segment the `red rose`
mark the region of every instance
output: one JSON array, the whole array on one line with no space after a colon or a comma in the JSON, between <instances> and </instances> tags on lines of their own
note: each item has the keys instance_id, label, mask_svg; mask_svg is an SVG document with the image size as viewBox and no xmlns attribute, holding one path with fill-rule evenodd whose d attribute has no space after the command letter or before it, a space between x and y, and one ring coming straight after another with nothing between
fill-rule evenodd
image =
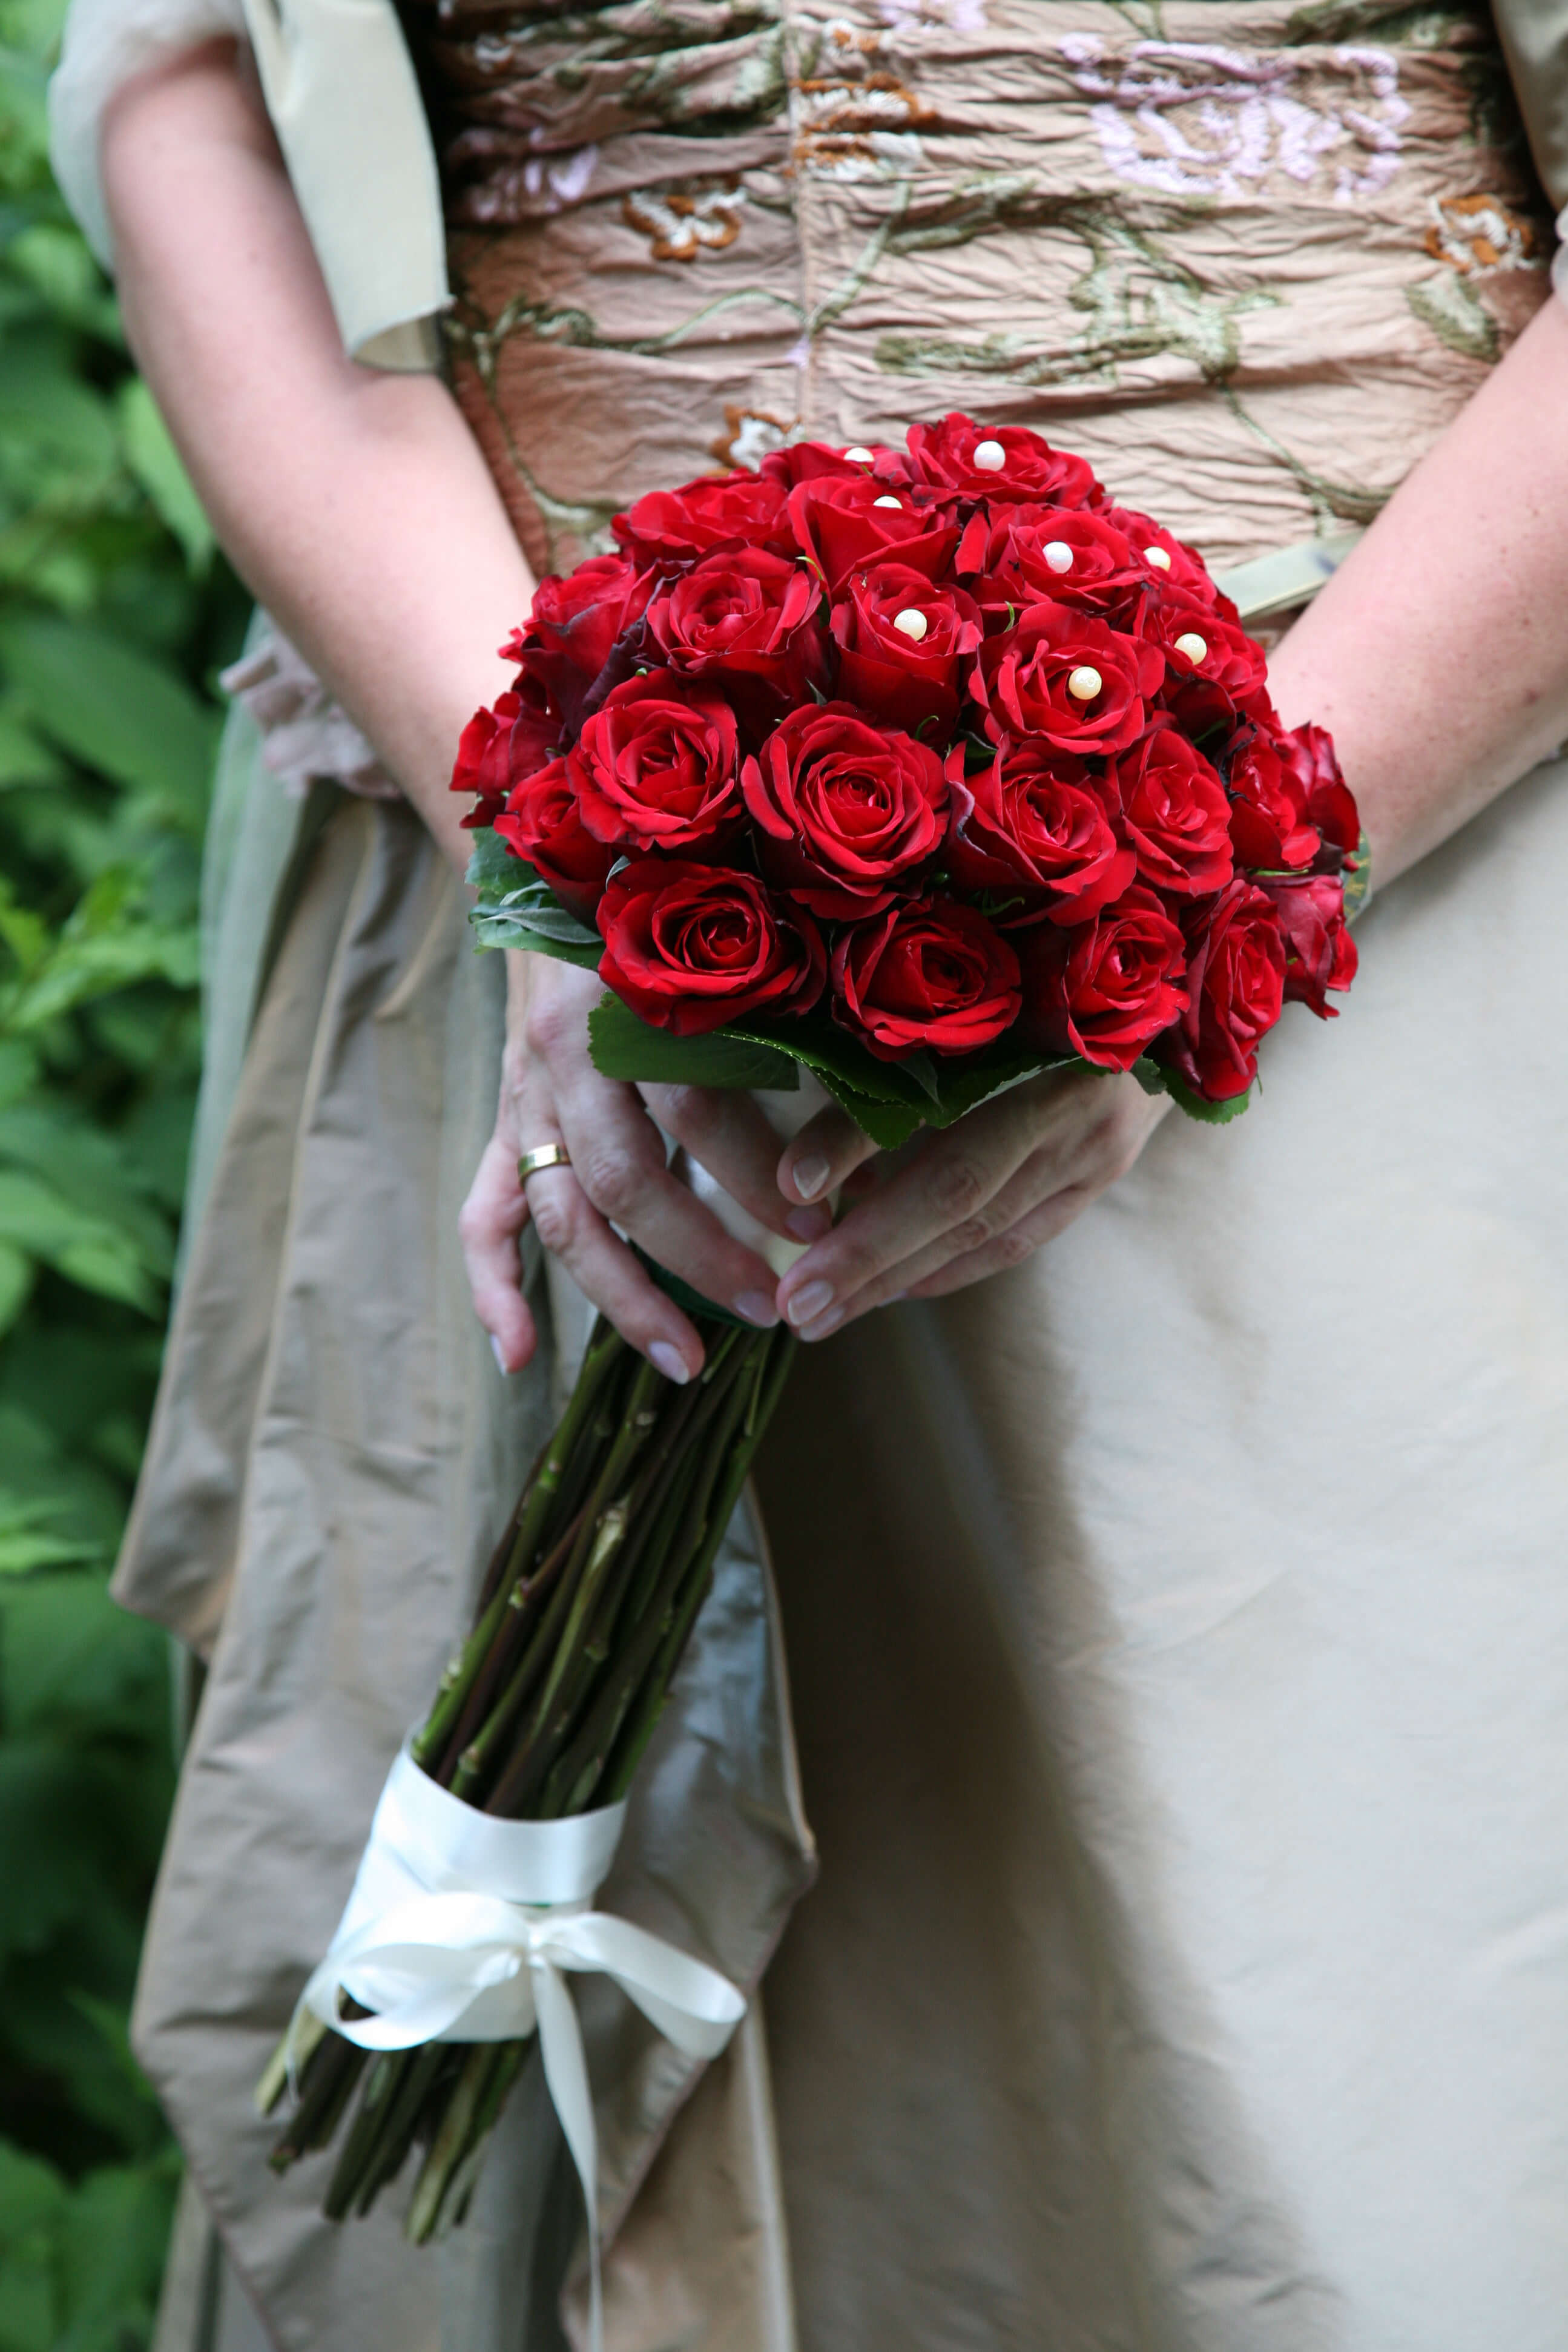
<instances>
[{"instance_id":1,"label":"red rose","mask_svg":"<svg viewBox=\"0 0 1568 2352\"><path fill-rule=\"evenodd\" d=\"M1276 748L1302 792L1305 818L1319 830L1324 847L1346 858L1355 856L1360 845L1361 826L1357 806L1344 781L1329 732L1310 722L1275 737Z\"/></svg>"},{"instance_id":2,"label":"red rose","mask_svg":"<svg viewBox=\"0 0 1568 2352\"><path fill-rule=\"evenodd\" d=\"M522 858L527 860L561 899L586 919L591 920L614 858L614 850L590 835L583 824L576 792L567 760L557 757L520 782L509 794L504 811L494 819L494 830Z\"/></svg>"},{"instance_id":3,"label":"red rose","mask_svg":"<svg viewBox=\"0 0 1568 2352\"><path fill-rule=\"evenodd\" d=\"M742 780L746 805L759 831L763 866L773 881L819 915L849 919L879 911L893 898L892 879L921 863L940 846L945 828L949 788L939 756L909 735L875 727L847 704L836 702L793 712L764 742L759 757L745 761Z\"/></svg>"},{"instance_id":4,"label":"red rose","mask_svg":"<svg viewBox=\"0 0 1568 2352\"><path fill-rule=\"evenodd\" d=\"M671 671L661 669L630 680L614 689L584 726L568 761L585 826L600 841L633 849L682 846L714 837L740 818L736 718L728 704L714 695L704 694Z\"/></svg>"},{"instance_id":5,"label":"red rose","mask_svg":"<svg viewBox=\"0 0 1568 2352\"><path fill-rule=\"evenodd\" d=\"M817 476L802 481L789 493L788 513L799 549L817 563L835 595L852 572L887 560L907 564L932 581L944 570L958 538L958 529L921 495L856 469L852 474Z\"/></svg>"},{"instance_id":6,"label":"red rose","mask_svg":"<svg viewBox=\"0 0 1568 2352\"><path fill-rule=\"evenodd\" d=\"M611 530L626 555L640 565L694 561L721 545L763 547L783 555L792 551L784 509L784 487L769 476L741 470L723 477L700 478L675 490L651 492L612 520Z\"/></svg>"},{"instance_id":7,"label":"red rose","mask_svg":"<svg viewBox=\"0 0 1568 2352\"><path fill-rule=\"evenodd\" d=\"M1271 715L1267 691L1267 658L1261 647L1244 630L1226 599L1208 608L1173 594L1150 602L1143 615L1144 635L1165 653L1167 670L1164 701L1188 732L1197 737L1242 712L1260 719Z\"/></svg>"},{"instance_id":8,"label":"red rose","mask_svg":"<svg viewBox=\"0 0 1568 2352\"><path fill-rule=\"evenodd\" d=\"M605 942L599 975L643 1020L680 1035L700 1034L760 1008L774 1015L803 1013L821 996L827 962L821 937L808 915L776 905L758 877L742 871L710 867L688 861L643 856L625 866L610 878L597 909L597 925Z\"/></svg>"},{"instance_id":9,"label":"red rose","mask_svg":"<svg viewBox=\"0 0 1568 2352\"><path fill-rule=\"evenodd\" d=\"M1279 919L1269 898L1249 881L1237 877L1202 911L1187 929L1189 1003L1179 1023L1163 1039L1159 1056L1200 1097L1217 1103L1245 1093L1256 1076L1258 1044L1279 1019L1283 1003L1286 950Z\"/></svg>"},{"instance_id":10,"label":"red rose","mask_svg":"<svg viewBox=\"0 0 1568 2352\"><path fill-rule=\"evenodd\" d=\"M1358 953L1343 917L1343 887L1338 876L1268 878L1258 885L1273 902L1284 938L1286 951L1285 1000L1305 1003L1319 1018L1337 1017L1337 1009L1326 1003L1325 990L1342 992L1351 986L1358 967Z\"/></svg>"},{"instance_id":11,"label":"red rose","mask_svg":"<svg viewBox=\"0 0 1568 2352\"><path fill-rule=\"evenodd\" d=\"M905 436L915 477L933 488L1015 503L1032 501L1070 507L1098 504L1104 493L1085 460L1053 448L1042 436L1024 427L989 427L955 412L936 424L916 423ZM988 466L975 463L975 450L1002 451L1003 463Z\"/></svg>"},{"instance_id":12,"label":"red rose","mask_svg":"<svg viewBox=\"0 0 1568 2352\"><path fill-rule=\"evenodd\" d=\"M586 681L595 679L623 631L643 614L656 578L620 555L602 555L588 559L567 576L546 576L537 584L531 613L531 632L546 651L565 659Z\"/></svg>"},{"instance_id":13,"label":"red rose","mask_svg":"<svg viewBox=\"0 0 1568 2352\"><path fill-rule=\"evenodd\" d=\"M744 549L713 554L660 589L647 611L647 633L671 669L690 677L716 669L759 678L798 698L805 692L805 678L822 667L819 641L808 625L821 601L820 584L803 563L763 550Z\"/></svg>"},{"instance_id":14,"label":"red rose","mask_svg":"<svg viewBox=\"0 0 1568 2352\"><path fill-rule=\"evenodd\" d=\"M1321 833L1305 816L1310 783L1297 772L1279 738L1253 729L1229 761L1230 832L1237 860L1243 866L1266 869L1303 868L1310 865L1321 847Z\"/></svg>"},{"instance_id":15,"label":"red rose","mask_svg":"<svg viewBox=\"0 0 1568 2352\"><path fill-rule=\"evenodd\" d=\"M831 630L841 650L838 692L869 712L908 730L949 735L958 716L960 665L978 648L983 632L978 608L963 591L932 582L904 563L889 562L849 575L842 599L833 606Z\"/></svg>"},{"instance_id":16,"label":"red rose","mask_svg":"<svg viewBox=\"0 0 1568 2352\"><path fill-rule=\"evenodd\" d=\"M1223 598L1201 558L1187 545L1152 519L1137 511L1107 505L1104 519L1125 537L1144 566L1147 581L1173 590L1184 599L1208 609L1226 605L1234 617L1235 607Z\"/></svg>"},{"instance_id":17,"label":"red rose","mask_svg":"<svg viewBox=\"0 0 1568 2352\"><path fill-rule=\"evenodd\" d=\"M1098 513L1058 509L1019 509L991 518L977 512L966 526L955 559L956 571L982 575L972 583L974 598L995 625L1007 626L1018 612L1046 600L1067 604L1126 625L1141 603L1148 583L1147 568L1124 535Z\"/></svg>"},{"instance_id":18,"label":"red rose","mask_svg":"<svg viewBox=\"0 0 1568 2352\"><path fill-rule=\"evenodd\" d=\"M1142 878L1168 891L1193 896L1217 891L1230 877L1234 865L1229 827L1231 810L1220 775L1186 738L1170 724L1159 724L1115 763L1115 782L1129 838L1135 848Z\"/></svg>"},{"instance_id":19,"label":"red rose","mask_svg":"<svg viewBox=\"0 0 1568 2352\"><path fill-rule=\"evenodd\" d=\"M973 691L993 713L993 734L1007 730L1082 754L1111 755L1135 741L1144 731L1147 702L1158 690L1165 665L1160 649L1060 604L1041 603L1025 613L1016 627L984 643L973 678Z\"/></svg>"},{"instance_id":20,"label":"red rose","mask_svg":"<svg viewBox=\"0 0 1568 2352\"><path fill-rule=\"evenodd\" d=\"M514 782L552 758L563 732L563 722L543 694L525 676L517 688L504 691L491 707L477 711L461 733L450 786L453 792L477 794L477 804L461 821L469 829L492 826Z\"/></svg>"},{"instance_id":21,"label":"red rose","mask_svg":"<svg viewBox=\"0 0 1568 2352\"><path fill-rule=\"evenodd\" d=\"M921 1046L952 1055L975 1050L999 1036L1016 1018L1022 1002L1018 961L1013 950L976 909L945 898L921 898L897 904L877 918L856 925L842 935L833 955L834 1013L842 1025L860 1034L873 1055L889 1061Z\"/></svg>"},{"instance_id":22,"label":"red rose","mask_svg":"<svg viewBox=\"0 0 1568 2352\"><path fill-rule=\"evenodd\" d=\"M1135 853L1121 845L1102 798L1085 762L1032 741L1001 748L989 766L965 777L962 772L962 752L955 750L949 766L953 808L946 859L954 881L963 890L997 892L1022 902L1017 913L995 917L1008 927L1048 918L1057 924L1080 922L1126 888L1135 874Z\"/></svg>"},{"instance_id":23,"label":"red rose","mask_svg":"<svg viewBox=\"0 0 1568 2352\"><path fill-rule=\"evenodd\" d=\"M1134 887L1084 923L1067 929L1046 929L1033 933L1024 950L1025 1019L1032 1035L1056 1049L1070 1048L1097 1066L1125 1071L1187 1007L1185 942L1154 891Z\"/></svg>"},{"instance_id":24,"label":"red rose","mask_svg":"<svg viewBox=\"0 0 1568 2352\"><path fill-rule=\"evenodd\" d=\"M761 460L760 472L791 490L801 482L829 477L862 478L873 472L886 485L894 486L910 478L910 467L904 454L880 444L869 445L869 462L864 457L850 458L845 452L820 442L804 442L767 453Z\"/></svg>"}]
</instances>

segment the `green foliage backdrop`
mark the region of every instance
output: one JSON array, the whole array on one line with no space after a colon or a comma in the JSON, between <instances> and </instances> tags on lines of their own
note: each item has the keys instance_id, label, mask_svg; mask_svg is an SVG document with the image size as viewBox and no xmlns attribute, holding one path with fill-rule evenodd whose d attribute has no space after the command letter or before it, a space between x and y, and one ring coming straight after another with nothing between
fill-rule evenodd
<instances>
[{"instance_id":1,"label":"green foliage backdrop","mask_svg":"<svg viewBox=\"0 0 1568 2352\"><path fill-rule=\"evenodd\" d=\"M113 1608L104 1591L156 1380L197 1069L197 897L203 823L219 715L211 679L237 647L244 613L147 391L131 370L113 299L54 190L47 168L44 93L64 0L0 0L0 2352L138 2352L151 2326L177 2168L161 2118L127 2051L123 2021L172 1782L169 1669L163 1637Z\"/></svg>"}]
</instances>

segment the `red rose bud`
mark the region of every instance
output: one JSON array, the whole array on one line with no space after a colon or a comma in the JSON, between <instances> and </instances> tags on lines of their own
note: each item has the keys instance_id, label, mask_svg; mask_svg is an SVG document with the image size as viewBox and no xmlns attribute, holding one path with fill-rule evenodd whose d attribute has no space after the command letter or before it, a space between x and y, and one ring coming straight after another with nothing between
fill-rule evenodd
<instances>
[{"instance_id":1,"label":"red rose bud","mask_svg":"<svg viewBox=\"0 0 1568 2352\"><path fill-rule=\"evenodd\" d=\"M744 549L709 556L683 576L662 586L647 611L647 635L671 669L689 677L716 669L757 677L799 698L806 692L806 679L823 667L816 633L808 626L821 601L820 583L802 562L761 550Z\"/></svg>"},{"instance_id":2,"label":"red rose bud","mask_svg":"<svg viewBox=\"0 0 1568 2352\"><path fill-rule=\"evenodd\" d=\"M736 765L738 739L735 715L727 703L665 669L629 680L614 689L586 723L568 761L585 826L601 842L633 849L686 846L731 829L742 814Z\"/></svg>"},{"instance_id":3,"label":"red rose bud","mask_svg":"<svg viewBox=\"0 0 1568 2352\"><path fill-rule=\"evenodd\" d=\"M772 881L819 915L847 919L868 915L889 905L894 879L924 861L941 845L946 824L949 789L939 755L909 735L875 727L847 704L836 702L791 713L742 770L745 803L757 828L763 868Z\"/></svg>"},{"instance_id":4,"label":"red rose bud","mask_svg":"<svg viewBox=\"0 0 1568 2352\"><path fill-rule=\"evenodd\" d=\"M1329 732L1311 722L1276 736L1276 747L1302 792L1305 818L1318 829L1325 848L1345 857L1354 856L1360 845L1361 826L1357 806L1344 781Z\"/></svg>"},{"instance_id":5,"label":"red rose bud","mask_svg":"<svg viewBox=\"0 0 1568 2352\"><path fill-rule=\"evenodd\" d=\"M517 784L508 797L504 811L494 818L495 832L521 857L526 859L563 901L586 920L591 920L616 853L584 828L568 761L557 757Z\"/></svg>"},{"instance_id":6,"label":"red rose bud","mask_svg":"<svg viewBox=\"0 0 1568 2352\"><path fill-rule=\"evenodd\" d=\"M1025 1023L1031 1035L1046 1045L1075 1052L1097 1066L1125 1071L1187 1007L1185 941L1154 891L1134 887L1080 926L1034 932L1024 949Z\"/></svg>"},{"instance_id":7,"label":"red rose bud","mask_svg":"<svg viewBox=\"0 0 1568 2352\"><path fill-rule=\"evenodd\" d=\"M1256 1076L1258 1042L1279 1020L1283 1003L1286 949L1279 919L1269 897L1247 880L1237 878L1187 926L1189 1004L1178 1024L1162 1040L1158 1058L1176 1072L1194 1093L1210 1101L1225 1101L1247 1092Z\"/></svg>"},{"instance_id":8,"label":"red rose bud","mask_svg":"<svg viewBox=\"0 0 1568 2352\"><path fill-rule=\"evenodd\" d=\"M1084 754L1110 755L1127 748L1144 732L1147 702L1160 688L1165 663L1160 648L1058 604L1039 604L1025 613L1015 628L984 641L973 678L973 692L992 711L993 731L1037 737L1058 749Z\"/></svg>"},{"instance_id":9,"label":"red rose bud","mask_svg":"<svg viewBox=\"0 0 1568 2352\"><path fill-rule=\"evenodd\" d=\"M1055 601L1126 625L1141 604L1148 585L1147 567L1125 536L1100 514L1058 508L1016 509L991 519L977 513L966 526L954 563L960 573L978 573L972 590L991 627L1008 627L1021 612L1042 602Z\"/></svg>"},{"instance_id":10,"label":"red rose bud","mask_svg":"<svg viewBox=\"0 0 1568 2352\"><path fill-rule=\"evenodd\" d=\"M1324 991L1348 991L1358 969L1358 952L1343 917L1343 886L1337 876L1268 878L1258 883L1272 902L1280 924L1286 948L1285 1000L1305 1003L1319 1018L1337 1018L1337 1008L1328 1005Z\"/></svg>"},{"instance_id":11,"label":"red rose bud","mask_svg":"<svg viewBox=\"0 0 1568 2352\"><path fill-rule=\"evenodd\" d=\"M1016 911L993 916L1006 928L1049 919L1056 924L1080 922L1123 891L1135 877L1133 850L1121 845L1100 793L1084 761L1032 741L1001 748L990 766L964 777L961 751L955 751L948 765L953 806L946 860L955 884L966 891L987 891L1019 902Z\"/></svg>"},{"instance_id":12,"label":"red rose bud","mask_svg":"<svg viewBox=\"0 0 1568 2352\"><path fill-rule=\"evenodd\" d=\"M563 722L531 680L522 677L519 688L502 692L492 707L477 711L462 732L449 789L477 795L477 806L461 820L466 828L491 826L513 784L552 757L563 732Z\"/></svg>"},{"instance_id":13,"label":"red rose bud","mask_svg":"<svg viewBox=\"0 0 1568 2352\"><path fill-rule=\"evenodd\" d=\"M1211 609L1225 609L1234 619L1237 609L1220 593L1201 558L1190 547L1144 514L1109 504L1103 510L1105 520L1123 535L1142 564L1147 583L1173 590L1188 602Z\"/></svg>"},{"instance_id":14,"label":"red rose bud","mask_svg":"<svg viewBox=\"0 0 1568 2352\"><path fill-rule=\"evenodd\" d=\"M565 659L587 681L597 677L624 630L643 614L657 576L616 554L589 558L568 575L544 577L536 588L531 616L532 632L546 651Z\"/></svg>"},{"instance_id":15,"label":"red rose bud","mask_svg":"<svg viewBox=\"0 0 1568 2352\"><path fill-rule=\"evenodd\" d=\"M822 993L826 973L826 950L814 922L795 908L779 906L754 875L679 860L647 857L629 862L610 878L597 909L597 925L605 943L599 976L646 1022L681 1035L700 1034L759 1009L772 1016L805 1013Z\"/></svg>"},{"instance_id":16,"label":"red rose bud","mask_svg":"<svg viewBox=\"0 0 1568 2352\"><path fill-rule=\"evenodd\" d=\"M791 489L802 482L830 477L837 478L860 478L874 473L886 486L894 487L910 479L910 468L905 454L880 444L852 444L856 456L819 442L804 442L765 454L761 462L759 472Z\"/></svg>"},{"instance_id":17,"label":"red rose bud","mask_svg":"<svg viewBox=\"0 0 1568 2352\"><path fill-rule=\"evenodd\" d=\"M1295 770L1279 738L1258 730L1249 730L1229 758L1230 831L1237 861L1245 867L1272 869L1309 867L1321 846L1321 835L1305 815L1310 783Z\"/></svg>"},{"instance_id":18,"label":"red rose bud","mask_svg":"<svg viewBox=\"0 0 1568 2352\"><path fill-rule=\"evenodd\" d=\"M1168 891L1193 897L1217 891L1230 879L1234 866L1230 830L1231 809L1221 776L1186 738L1170 724L1159 724L1115 763L1114 776L1127 834L1136 852L1140 875L1144 880Z\"/></svg>"},{"instance_id":19,"label":"red rose bud","mask_svg":"<svg viewBox=\"0 0 1568 2352\"><path fill-rule=\"evenodd\" d=\"M950 735L959 710L961 664L978 648L983 632L979 611L963 590L932 583L909 565L889 562L851 575L831 614L832 635L841 649L838 692L865 710L911 733Z\"/></svg>"},{"instance_id":20,"label":"red rose bud","mask_svg":"<svg viewBox=\"0 0 1568 2352\"><path fill-rule=\"evenodd\" d=\"M612 520L612 531L626 555L640 565L681 563L700 558L720 546L761 547L783 555L794 551L784 512L784 487L770 477L742 470L721 478L700 478L673 491L654 491Z\"/></svg>"},{"instance_id":21,"label":"red rose bud","mask_svg":"<svg viewBox=\"0 0 1568 2352\"><path fill-rule=\"evenodd\" d=\"M935 424L916 423L906 433L911 468L917 478L932 488L1014 503L1031 501L1074 508L1097 504L1105 495L1085 460L1053 448L1041 436L1023 427L988 427L955 412Z\"/></svg>"},{"instance_id":22,"label":"red rose bud","mask_svg":"<svg viewBox=\"0 0 1568 2352\"><path fill-rule=\"evenodd\" d=\"M831 592L837 595L851 572L894 560L934 581L944 570L959 537L957 526L947 521L922 494L856 470L849 476L817 476L802 481L788 496L789 517L799 549L817 563Z\"/></svg>"},{"instance_id":23,"label":"red rose bud","mask_svg":"<svg viewBox=\"0 0 1568 2352\"><path fill-rule=\"evenodd\" d=\"M834 1013L841 1025L860 1034L873 1055L889 1061L921 1046L947 1054L968 1053L991 1042L1013 1024L1022 1002L1018 961L1013 950L976 909L949 899L923 898L898 903L876 919L858 924L842 935L833 955Z\"/></svg>"},{"instance_id":24,"label":"red rose bud","mask_svg":"<svg viewBox=\"0 0 1568 2352\"><path fill-rule=\"evenodd\" d=\"M1209 609L1174 594L1151 602L1143 617L1143 632L1165 655L1167 668L1164 701L1189 734L1200 735L1242 713L1261 720L1272 714L1267 693L1267 658L1261 647L1242 628L1226 599Z\"/></svg>"}]
</instances>

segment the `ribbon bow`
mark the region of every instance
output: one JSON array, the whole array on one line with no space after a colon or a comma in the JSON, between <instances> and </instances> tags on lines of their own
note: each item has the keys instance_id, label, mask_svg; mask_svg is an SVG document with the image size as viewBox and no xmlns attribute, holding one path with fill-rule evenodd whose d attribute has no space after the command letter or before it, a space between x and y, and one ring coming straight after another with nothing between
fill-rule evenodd
<instances>
[{"instance_id":1,"label":"ribbon bow","mask_svg":"<svg viewBox=\"0 0 1568 2352\"><path fill-rule=\"evenodd\" d=\"M709 2059L721 2052L746 2009L742 1994L719 1972L632 1923L587 1907L615 1857L626 1806L543 1823L503 1822L479 1813L426 1778L405 1749L384 1787L353 1893L331 1945L301 1994L290 2038L307 2010L363 2049L390 2052L436 2041L482 2042L523 2039L538 2030L546 2083L584 2188L589 2234L592 2352L603 2352L602 2278L596 2199L596 2132L580 2022L565 1978L571 1972L609 1975L667 2039L689 2056ZM351 2021L339 2012L343 1992L375 2014Z\"/></svg>"}]
</instances>

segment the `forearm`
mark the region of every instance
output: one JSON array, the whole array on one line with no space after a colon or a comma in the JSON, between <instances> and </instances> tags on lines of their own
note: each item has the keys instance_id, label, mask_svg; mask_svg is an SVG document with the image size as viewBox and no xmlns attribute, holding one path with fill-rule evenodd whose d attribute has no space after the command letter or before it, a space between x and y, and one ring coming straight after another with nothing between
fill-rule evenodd
<instances>
[{"instance_id":1,"label":"forearm","mask_svg":"<svg viewBox=\"0 0 1568 2352\"><path fill-rule=\"evenodd\" d=\"M1331 729L1373 844L1373 877L1379 886L1421 857L1568 738L1568 310L1552 299L1429 455L1416 467L1344 565L1284 640L1270 663L1270 686L1288 725L1312 719Z\"/></svg>"},{"instance_id":2,"label":"forearm","mask_svg":"<svg viewBox=\"0 0 1568 2352\"><path fill-rule=\"evenodd\" d=\"M467 845L447 786L458 735L468 717L509 681L495 648L527 612L533 583L484 461L445 386L434 376L381 374L346 359L302 223L260 107L242 83L231 51L220 44L129 86L109 112L101 155L128 333L226 551L249 587L336 694L459 866Z\"/></svg>"}]
</instances>

